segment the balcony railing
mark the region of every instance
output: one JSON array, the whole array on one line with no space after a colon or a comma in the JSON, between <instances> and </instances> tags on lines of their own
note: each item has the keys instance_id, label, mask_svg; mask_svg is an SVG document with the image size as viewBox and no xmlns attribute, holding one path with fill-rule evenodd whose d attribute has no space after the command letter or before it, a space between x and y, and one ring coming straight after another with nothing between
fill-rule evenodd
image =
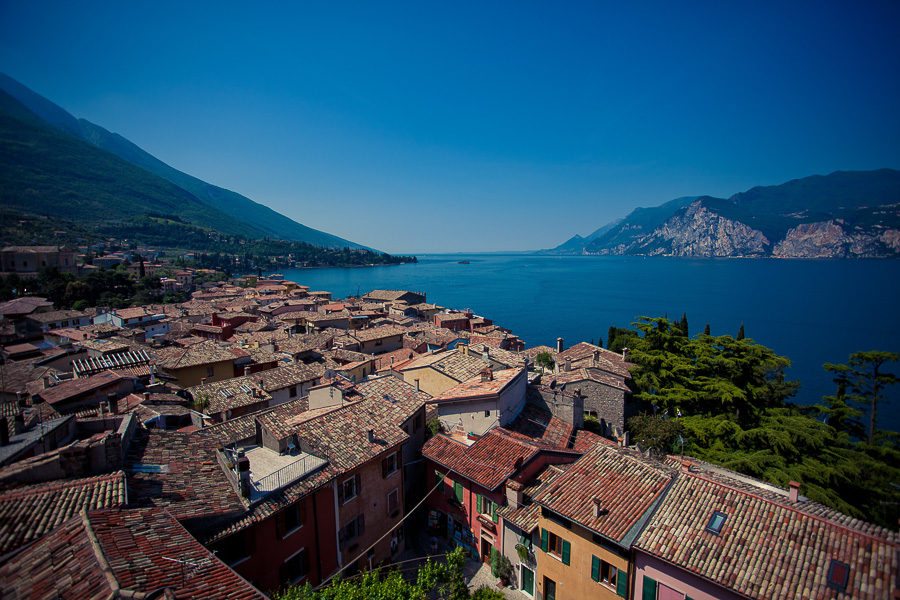
<instances>
[{"instance_id":1,"label":"balcony railing","mask_svg":"<svg viewBox=\"0 0 900 600\"><path fill-rule=\"evenodd\" d=\"M251 480L251 503L283 488L323 467L328 461L313 455L305 454L296 461L276 471L257 480Z\"/></svg>"}]
</instances>

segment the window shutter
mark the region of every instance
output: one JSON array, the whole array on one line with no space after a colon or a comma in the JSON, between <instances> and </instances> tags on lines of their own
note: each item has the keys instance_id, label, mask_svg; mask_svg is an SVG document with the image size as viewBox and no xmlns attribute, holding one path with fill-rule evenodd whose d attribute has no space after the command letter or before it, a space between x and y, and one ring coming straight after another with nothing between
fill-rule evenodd
<instances>
[{"instance_id":1,"label":"window shutter","mask_svg":"<svg viewBox=\"0 0 900 600\"><path fill-rule=\"evenodd\" d=\"M436 470L435 473L435 485L436 483L438 493L443 494L445 493L444 484L444 475Z\"/></svg>"},{"instance_id":2,"label":"window shutter","mask_svg":"<svg viewBox=\"0 0 900 600\"><path fill-rule=\"evenodd\" d=\"M569 541L563 540L562 543L562 560L565 565L570 565L570 560L571 546Z\"/></svg>"},{"instance_id":3,"label":"window shutter","mask_svg":"<svg viewBox=\"0 0 900 600\"><path fill-rule=\"evenodd\" d=\"M548 550L548 530L542 528L541 533L541 550L546 553Z\"/></svg>"},{"instance_id":4,"label":"window shutter","mask_svg":"<svg viewBox=\"0 0 900 600\"><path fill-rule=\"evenodd\" d=\"M592 556L591 579L598 583L600 579L600 560L597 556Z\"/></svg>"},{"instance_id":5,"label":"window shutter","mask_svg":"<svg viewBox=\"0 0 900 600\"><path fill-rule=\"evenodd\" d=\"M360 536L365 532L364 514L360 514L357 521L358 525L358 535Z\"/></svg>"},{"instance_id":6,"label":"window shutter","mask_svg":"<svg viewBox=\"0 0 900 600\"><path fill-rule=\"evenodd\" d=\"M492 502L491 507L492 521L495 523L499 523L498 506L496 503Z\"/></svg>"},{"instance_id":7,"label":"window shutter","mask_svg":"<svg viewBox=\"0 0 900 600\"><path fill-rule=\"evenodd\" d=\"M285 532L286 525L285 522L285 516L283 510L275 515L276 535L277 539L283 539Z\"/></svg>"},{"instance_id":8,"label":"window shutter","mask_svg":"<svg viewBox=\"0 0 900 600\"><path fill-rule=\"evenodd\" d=\"M643 577L642 596L642 600L657 600L657 582L645 575Z\"/></svg>"},{"instance_id":9,"label":"window shutter","mask_svg":"<svg viewBox=\"0 0 900 600\"><path fill-rule=\"evenodd\" d=\"M461 503L463 502L463 485L459 482L454 482L454 491L456 499Z\"/></svg>"},{"instance_id":10,"label":"window shutter","mask_svg":"<svg viewBox=\"0 0 900 600\"><path fill-rule=\"evenodd\" d=\"M476 494L476 514L482 514L482 509L483 499L482 501L483 496L479 494Z\"/></svg>"},{"instance_id":11,"label":"window shutter","mask_svg":"<svg viewBox=\"0 0 900 600\"><path fill-rule=\"evenodd\" d=\"M627 571L625 570L619 569L617 575L617 594L622 597L627 597L628 579Z\"/></svg>"},{"instance_id":12,"label":"window shutter","mask_svg":"<svg viewBox=\"0 0 900 600\"><path fill-rule=\"evenodd\" d=\"M382 474L383 478L386 478L388 473L388 467L387 458L383 458L381 462L382 466Z\"/></svg>"}]
</instances>

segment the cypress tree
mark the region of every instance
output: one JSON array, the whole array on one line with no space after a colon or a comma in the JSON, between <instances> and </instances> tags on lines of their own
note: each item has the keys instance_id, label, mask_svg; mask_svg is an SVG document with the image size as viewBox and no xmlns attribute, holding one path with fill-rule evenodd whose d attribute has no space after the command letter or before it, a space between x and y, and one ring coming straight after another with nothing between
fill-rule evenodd
<instances>
[{"instance_id":1,"label":"cypress tree","mask_svg":"<svg viewBox=\"0 0 900 600\"><path fill-rule=\"evenodd\" d=\"M686 311L682 317L680 322L679 327L682 331L686 337L689 337L689 330L688 321L686 315Z\"/></svg>"},{"instance_id":2,"label":"cypress tree","mask_svg":"<svg viewBox=\"0 0 900 600\"><path fill-rule=\"evenodd\" d=\"M704 335L708 336L711 335L711 332L709 323L708 322L705 326L704 331Z\"/></svg>"},{"instance_id":3,"label":"cypress tree","mask_svg":"<svg viewBox=\"0 0 900 600\"><path fill-rule=\"evenodd\" d=\"M744 339L745 337L744 325L743 322L742 322L738 333L736 339L737 340L739 341Z\"/></svg>"},{"instance_id":4,"label":"cypress tree","mask_svg":"<svg viewBox=\"0 0 900 600\"><path fill-rule=\"evenodd\" d=\"M614 340L616 336L616 327L611 325L609 328L608 333L607 344L607 348L611 348Z\"/></svg>"}]
</instances>

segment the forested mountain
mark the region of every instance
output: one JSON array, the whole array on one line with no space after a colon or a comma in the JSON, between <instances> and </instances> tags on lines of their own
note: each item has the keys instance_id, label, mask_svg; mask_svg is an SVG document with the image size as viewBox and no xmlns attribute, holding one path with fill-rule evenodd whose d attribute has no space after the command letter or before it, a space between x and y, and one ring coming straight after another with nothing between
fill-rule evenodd
<instances>
[{"instance_id":1,"label":"forested mountain","mask_svg":"<svg viewBox=\"0 0 900 600\"><path fill-rule=\"evenodd\" d=\"M883 169L875 171L853 172L839 171L826 176L811 176L776 186L759 186L725 199L706 196L679 198L657 207L637 209L602 235L575 248L568 242L549 253L564 253L703 257L770 256L804 258L900 257L900 171Z\"/></svg>"},{"instance_id":2,"label":"forested mountain","mask_svg":"<svg viewBox=\"0 0 900 600\"><path fill-rule=\"evenodd\" d=\"M103 221L156 212L176 215L186 220L214 228L224 233L256 238L268 237L305 242L324 247L365 247L339 237L307 227L239 194L210 184L177 170L157 159L126 139L86 120L76 118L58 106L5 75L0 74L0 116L2 122L0 157L0 170L5 186L0 199L5 205L29 212Z\"/></svg>"}]
</instances>

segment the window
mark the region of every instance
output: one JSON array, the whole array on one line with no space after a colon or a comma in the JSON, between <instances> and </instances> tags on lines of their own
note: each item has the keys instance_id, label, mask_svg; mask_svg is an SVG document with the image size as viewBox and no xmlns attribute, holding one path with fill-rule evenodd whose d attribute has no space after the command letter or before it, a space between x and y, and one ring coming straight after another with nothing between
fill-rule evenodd
<instances>
[{"instance_id":1,"label":"window","mask_svg":"<svg viewBox=\"0 0 900 600\"><path fill-rule=\"evenodd\" d=\"M463 499L463 487L462 483L458 482L454 482L454 496L458 503L462 503Z\"/></svg>"},{"instance_id":2,"label":"window","mask_svg":"<svg viewBox=\"0 0 900 600\"><path fill-rule=\"evenodd\" d=\"M301 500L276 514L276 533L278 539L283 539L301 527L305 521L305 502Z\"/></svg>"},{"instance_id":3,"label":"window","mask_svg":"<svg viewBox=\"0 0 900 600\"><path fill-rule=\"evenodd\" d=\"M207 369L207 377L213 377L214 375L214 366L208 366Z\"/></svg>"},{"instance_id":4,"label":"window","mask_svg":"<svg viewBox=\"0 0 900 600\"><path fill-rule=\"evenodd\" d=\"M306 576L308 571L308 566L306 556L305 548L302 548L283 562L279 570L279 577L282 582L293 586Z\"/></svg>"},{"instance_id":5,"label":"window","mask_svg":"<svg viewBox=\"0 0 900 600\"><path fill-rule=\"evenodd\" d=\"M827 577L827 587L845 593L849 578L849 572L850 568L848 564L836 560L832 560L829 569Z\"/></svg>"},{"instance_id":6,"label":"window","mask_svg":"<svg viewBox=\"0 0 900 600\"><path fill-rule=\"evenodd\" d=\"M553 555L562 560L563 564L570 565L571 546L569 542L546 529L542 529L541 534L541 550L546 553Z\"/></svg>"},{"instance_id":7,"label":"window","mask_svg":"<svg viewBox=\"0 0 900 600\"><path fill-rule=\"evenodd\" d=\"M289 397L293 398L297 396L297 387L292 385L289 389Z\"/></svg>"},{"instance_id":8,"label":"window","mask_svg":"<svg viewBox=\"0 0 900 600\"><path fill-rule=\"evenodd\" d=\"M395 488L388 494L387 499L387 508L388 514L391 518L396 517L399 512L399 489Z\"/></svg>"},{"instance_id":9,"label":"window","mask_svg":"<svg viewBox=\"0 0 900 600\"><path fill-rule=\"evenodd\" d=\"M364 531L364 515L361 514L350 521L339 531L339 542L341 549L348 545L352 545L360 535L362 535Z\"/></svg>"},{"instance_id":10,"label":"window","mask_svg":"<svg viewBox=\"0 0 900 600\"><path fill-rule=\"evenodd\" d=\"M620 569L613 565L595 556L592 556L592 563L591 578L596 581L616 590L618 595L625 597L627 593L627 571Z\"/></svg>"},{"instance_id":11,"label":"window","mask_svg":"<svg viewBox=\"0 0 900 600\"><path fill-rule=\"evenodd\" d=\"M213 544L210 548L216 555L223 562L232 567L245 560L251 556L255 549L255 538L251 533L251 529L245 529Z\"/></svg>"},{"instance_id":12,"label":"window","mask_svg":"<svg viewBox=\"0 0 900 600\"><path fill-rule=\"evenodd\" d=\"M715 510L706 527L706 531L715 535L719 536L726 520L727 514Z\"/></svg>"},{"instance_id":13,"label":"window","mask_svg":"<svg viewBox=\"0 0 900 600\"><path fill-rule=\"evenodd\" d=\"M491 416L491 411L489 410L485 410L485 414L484 415L486 418Z\"/></svg>"},{"instance_id":14,"label":"window","mask_svg":"<svg viewBox=\"0 0 900 600\"><path fill-rule=\"evenodd\" d=\"M486 497L476 493L476 509L478 513L490 516L495 524L498 522L498 516L497 511L498 505Z\"/></svg>"},{"instance_id":15,"label":"window","mask_svg":"<svg viewBox=\"0 0 900 600\"><path fill-rule=\"evenodd\" d=\"M382 470L383 478L386 478L394 473L398 470L398 453L395 452L382 459Z\"/></svg>"},{"instance_id":16,"label":"window","mask_svg":"<svg viewBox=\"0 0 900 600\"><path fill-rule=\"evenodd\" d=\"M434 472L435 479L436 491L440 494L446 494L445 488L444 481L444 474L437 471Z\"/></svg>"},{"instance_id":17,"label":"window","mask_svg":"<svg viewBox=\"0 0 900 600\"><path fill-rule=\"evenodd\" d=\"M359 492L361 480L359 475L355 475L355 476L345 480L338 485L338 503L343 504L356 497Z\"/></svg>"}]
</instances>

